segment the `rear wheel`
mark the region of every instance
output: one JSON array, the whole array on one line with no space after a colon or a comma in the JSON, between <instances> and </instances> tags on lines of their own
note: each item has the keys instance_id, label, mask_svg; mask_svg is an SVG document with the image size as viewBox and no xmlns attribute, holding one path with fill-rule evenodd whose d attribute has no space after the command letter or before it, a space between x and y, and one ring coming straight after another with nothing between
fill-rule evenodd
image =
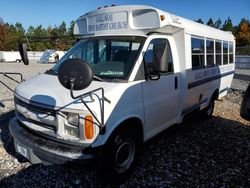
<instances>
[{"instance_id":1,"label":"rear wheel","mask_svg":"<svg viewBox=\"0 0 250 188\"><path fill-rule=\"evenodd\" d=\"M240 113L241 117L247 120L250 120L250 85L249 83L247 90L246 90L244 95L243 98L241 105Z\"/></svg>"},{"instance_id":2,"label":"rear wheel","mask_svg":"<svg viewBox=\"0 0 250 188\"><path fill-rule=\"evenodd\" d=\"M214 110L214 106L215 102L214 97L211 97L211 98L207 107L201 111L203 118L208 119L210 119L212 116Z\"/></svg>"}]
</instances>

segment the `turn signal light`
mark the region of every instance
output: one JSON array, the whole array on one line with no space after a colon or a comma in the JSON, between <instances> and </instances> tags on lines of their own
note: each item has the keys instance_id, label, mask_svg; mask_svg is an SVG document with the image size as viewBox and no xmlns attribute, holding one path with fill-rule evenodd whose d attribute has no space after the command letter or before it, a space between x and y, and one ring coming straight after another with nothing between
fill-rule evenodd
<instances>
[{"instance_id":1,"label":"turn signal light","mask_svg":"<svg viewBox=\"0 0 250 188\"><path fill-rule=\"evenodd\" d=\"M163 21L165 20L165 16L164 15L160 15L160 20Z\"/></svg>"},{"instance_id":2,"label":"turn signal light","mask_svg":"<svg viewBox=\"0 0 250 188\"><path fill-rule=\"evenodd\" d=\"M94 130L93 121L93 117L90 115L86 115L84 119L84 123L85 137L87 139L92 139L94 136Z\"/></svg>"}]
</instances>

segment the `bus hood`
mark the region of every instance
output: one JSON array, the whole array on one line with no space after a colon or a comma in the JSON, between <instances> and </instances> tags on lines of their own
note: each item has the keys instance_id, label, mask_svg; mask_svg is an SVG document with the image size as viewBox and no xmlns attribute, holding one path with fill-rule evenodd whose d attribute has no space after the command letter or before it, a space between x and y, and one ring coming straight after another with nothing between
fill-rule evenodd
<instances>
[{"instance_id":1,"label":"bus hood","mask_svg":"<svg viewBox=\"0 0 250 188\"><path fill-rule=\"evenodd\" d=\"M84 108L82 102L78 99L72 99L70 94L70 90L63 87L60 83L56 75L43 74L34 77L22 83L16 87L15 92L15 96L26 101L29 103L36 103L34 104L45 106L51 109L61 109L70 110L68 109L77 110L83 110ZM125 84L112 83L108 82L93 81L89 87L83 90L79 91L74 91L74 96L79 96L77 95L83 94L95 89L102 87L105 91L105 95L108 99L108 93L113 93L112 91L118 87ZM101 97L100 93L99 91L98 96ZM109 100L113 101L110 98Z\"/></svg>"}]
</instances>

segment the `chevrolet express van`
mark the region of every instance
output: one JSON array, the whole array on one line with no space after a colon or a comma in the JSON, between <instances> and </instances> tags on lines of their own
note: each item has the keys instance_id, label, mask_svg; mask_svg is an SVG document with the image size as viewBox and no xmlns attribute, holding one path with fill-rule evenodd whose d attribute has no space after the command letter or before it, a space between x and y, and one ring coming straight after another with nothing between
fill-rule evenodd
<instances>
[{"instance_id":1,"label":"chevrolet express van","mask_svg":"<svg viewBox=\"0 0 250 188\"><path fill-rule=\"evenodd\" d=\"M52 69L30 79L17 86L14 93L15 108L16 112L15 117L10 121L9 128L14 140L16 151L24 156L32 163L45 163L59 164L85 162L92 159L98 158L114 177L123 177L131 171L135 164L141 144L174 124L182 122L184 117L191 112L198 111L207 119L213 115L214 101L226 95L231 85L234 73L235 40L231 33L212 28L149 6L114 6L103 8L86 13L77 19L74 28L74 34L80 38L79 42L72 47L59 61Z\"/></svg>"}]
</instances>

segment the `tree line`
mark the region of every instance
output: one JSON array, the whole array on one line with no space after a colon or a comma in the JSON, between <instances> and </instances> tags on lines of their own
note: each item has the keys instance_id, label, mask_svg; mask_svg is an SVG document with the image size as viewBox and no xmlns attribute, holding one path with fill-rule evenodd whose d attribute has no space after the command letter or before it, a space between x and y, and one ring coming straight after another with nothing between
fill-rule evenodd
<instances>
[{"instance_id":1,"label":"tree line","mask_svg":"<svg viewBox=\"0 0 250 188\"><path fill-rule=\"evenodd\" d=\"M28 47L28 50L37 51L43 51L47 49L54 49L66 51L70 48L75 40L73 35L74 21L71 21L69 28L67 28L66 24L67 23L63 21L59 26L53 26L55 27L50 26L45 29L42 25L36 26L38 27L29 26L27 30L24 29L21 23L17 22L16 24L12 24L4 23L0 17L0 51L7 51L18 50L18 43L26 43Z\"/></svg>"},{"instance_id":2,"label":"tree line","mask_svg":"<svg viewBox=\"0 0 250 188\"><path fill-rule=\"evenodd\" d=\"M37 26L38 27L29 26L27 30L24 29L21 23L11 24L5 23L1 17L0 20L0 51L5 51L18 50L18 43L23 42L28 44L28 50L39 51L43 51L46 49L54 49L66 51L70 48L75 41L73 35L74 21L71 22L68 28L67 27L66 22L63 21L59 26L49 27L45 28L41 25ZM201 19L195 20L196 22L210 26L219 29L226 31L231 31L236 38L236 47L245 46L250 46L250 23L248 19L243 18L238 25L234 26L230 17L229 17L222 23L220 18L215 21L211 18L206 23Z\"/></svg>"},{"instance_id":3,"label":"tree line","mask_svg":"<svg viewBox=\"0 0 250 188\"><path fill-rule=\"evenodd\" d=\"M249 20L244 18L242 19L241 20L239 24L234 26L230 17L228 17L223 24L220 18L215 21L211 18L206 22L208 23L204 23L202 19L200 19L194 20L199 23L208 25L208 26L212 27L225 31L231 31L234 35L236 39L236 45L237 47L246 46L250 46L250 24Z\"/></svg>"}]
</instances>

